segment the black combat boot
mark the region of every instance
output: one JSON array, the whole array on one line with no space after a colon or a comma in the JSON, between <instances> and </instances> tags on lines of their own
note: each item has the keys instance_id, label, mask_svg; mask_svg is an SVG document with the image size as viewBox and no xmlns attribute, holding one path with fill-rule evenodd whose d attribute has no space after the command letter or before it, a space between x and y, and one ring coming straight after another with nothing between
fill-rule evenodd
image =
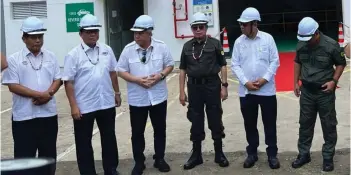
<instances>
[{"instance_id":1,"label":"black combat boot","mask_svg":"<svg viewBox=\"0 0 351 175\"><path fill-rule=\"evenodd\" d=\"M184 169L187 170L194 168L194 167L203 163L201 148L201 142L193 142L193 147L192 154L189 159L184 165Z\"/></svg>"},{"instance_id":2,"label":"black combat boot","mask_svg":"<svg viewBox=\"0 0 351 175\"><path fill-rule=\"evenodd\" d=\"M309 154L305 154L307 155L298 155L297 159L292 163L292 167L295 168L299 168L308 163L311 162L311 159Z\"/></svg>"},{"instance_id":3,"label":"black combat boot","mask_svg":"<svg viewBox=\"0 0 351 175\"><path fill-rule=\"evenodd\" d=\"M142 162L136 162L131 174L132 175L142 175L144 170L146 169L146 167L144 163Z\"/></svg>"},{"instance_id":4,"label":"black combat boot","mask_svg":"<svg viewBox=\"0 0 351 175\"><path fill-rule=\"evenodd\" d=\"M323 171L328 172L333 171L334 170L334 166L333 159L324 159L323 162Z\"/></svg>"},{"instance_id":5,"label":"black combat boot","mask_svg":"<svg viewBox=\"0 0 351 175\"><path fill-rule=\"evenodd\" d=\"M222 142L221 140L217 140L214 142L215 156L215 163L219 164L220 167L225 167L229 166L229 163L223 152L222 147Z\"/></svg>"}]
</instances>

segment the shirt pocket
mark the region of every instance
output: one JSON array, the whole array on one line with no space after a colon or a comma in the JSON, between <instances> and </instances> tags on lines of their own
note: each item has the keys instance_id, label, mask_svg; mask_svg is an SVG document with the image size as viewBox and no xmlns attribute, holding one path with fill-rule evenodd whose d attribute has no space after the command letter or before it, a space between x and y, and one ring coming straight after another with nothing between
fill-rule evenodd
<instances>
[{"instance_id":1,"label":"shirt pocket","mask_svg":"<svg viewBox=\"0 0 351 175\"><path fill-rule=\"evenodd\" d=\"M55 79L54 78L55 66L53 61L49 60L50 61L43 61L42 70L43 68L43 73L51 80Z\"/></svg>"},{"instance_id":2,"label":"shirt pocket","mask_svg":"<svg viewBox=\"0 0 351 175\"><path fill-rule=\"evenodd\" d=\"M129 69L131 74L137 76L144 76L143 74L145 70L141 68L143 67L141 62L140 58L136 57L133 58L129 58L128 61Z\"/></svg>"},{"instance_id":3,"label":"shirt pocket","mask_svg":"<svg viewBox=\"0 0 351 175\"><path fill-rule=\"evenodd\" d=\"M309 55L307 54L300 54L299 57L301 63L309 63Z\"/></svg>"},{"instance_id":4,"label":"shirt pocket","mask_svg":"<svg viewBox=\"0 0 351 175\"><path fill-rule=\"evenodd\" d=\"M161 72L163 69L163 55L161 54L156 54L152 56L150 60L150 61L152 65L152 70L154 70L156 72Z\"/></svg>"},{"instance_id":5,"label":"shirt pocket","mask_svg":"<svg viewBox=\"0 0 351 175\"><path fill-rule=\"evenodd\" d=\"M326 56L317 55L315 59L316 60L315 64L317 68L324 69L329 67L330 66L331 66L330 62L330 58Z\"/></svg>"},{"instance_id":6,"label":"shirt pocket","mask_svg":"<svg viewBox=\"0 0 351 175\"><path fill-rule=\"evenodd\" d=\"M214 47L205 47L203 50L203 52L200 59L205 56L207 57L216 58L217 58L216 52L216 48Z\"/></svg>"},{"instance_id":7,"label":"shirt pocket","mask_svg":"<svg viewBox=\"0 0 351 175\"><path fill-rule=\"evenodd\" d=\"M258 57L259 61L266 63L269 63L270 52L269 51L269 46L267 45L261 45L263 46L259 46L258 51Z\"/></svg>"},{"instance_id":8,"label":"shirt pocket","mask_svg":"<svg viewBox=\"0 0 351 175\"><path fill-rule=\"evenodd\" d=\"M103 68L104 69L108 70L109 72L111 65L110 66L111 62L109 55L99 55L100 58L99 58L102 64L101 65Z\"/></svg>"}]
</instances>

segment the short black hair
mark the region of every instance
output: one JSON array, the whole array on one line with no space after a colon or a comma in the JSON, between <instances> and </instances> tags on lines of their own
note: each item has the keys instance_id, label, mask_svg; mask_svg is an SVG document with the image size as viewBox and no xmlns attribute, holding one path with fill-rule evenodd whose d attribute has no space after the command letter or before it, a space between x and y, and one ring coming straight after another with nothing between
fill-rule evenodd
<instances>
[{"instance_id":1,"label":"short black hair","mask_svg":"<svg viewBox=\"0 0 351 175\"><path fill-rule=\"evenodd\" d=\"M29 37L29 34L25 32L24 31L22 37L26 38Z\"/></svg>"}]
</instances>

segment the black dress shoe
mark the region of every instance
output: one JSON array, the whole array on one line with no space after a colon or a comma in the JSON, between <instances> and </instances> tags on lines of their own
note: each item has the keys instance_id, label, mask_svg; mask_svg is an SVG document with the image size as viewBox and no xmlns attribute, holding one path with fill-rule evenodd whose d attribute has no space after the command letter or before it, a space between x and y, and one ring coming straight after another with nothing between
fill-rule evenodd
<instances>
[{"instance_id":1,"label":"black dress shoe","mask_svg":"<svg viewBox=\"0 0 351 175\"><path fill-rule=\"evenodd\" d=\"M115 169L117 168L114 168L110 171L104 171L104 175L119 175L119 172Z\"/></svg>"},{"instance_id":2,"label":"black dress shoe","mask_svg":"<svg viewBox=\"0 0 351 175\"><path fill-rule=\"evenodd\" d=\"M269 165L271 169L279 169L280 167L280 163L277 157L268 157L268 159Z\"/></svg>"},{"instance_id":3,"label":"black dress shoe","mask_svg":"<svg viewBox=\"0 0 351 175\"><path fill-rule=\"evenodd\" d=\"M298 155L297 159L292 163L292 167L295 168L299 168L308 163L312 161L311 160L310 155Z\"/></svg>"},{"instance_id":4,"label":"black dress shoe","mask_svg":"<svg viewBox=\"0 0 351 175\"><path fill-rule=\"evenodd\" d=\"M258 160L258 157L257 156L249 155L246 159L243 165L244 168L250 168L254 166L256 161Z\"/></svg>"},{"instance_id":5,"label":"black dress shoe","mask_svg":"<svg viewBox=\"0 0 351 175\"><path fill-rule=\"evenodd\" d=\"M168 172L170 171L170 167L166 162L164 159L156 159L154 163L154 167L157 168L158 168L159 171L162 172Z\"/></svg>"},{"instance_id":6,"label":"black dress shoe","mask_svg":"<svg viewBox=\"0 0 351 175\"><path fill-rule=\"evenodd\" d=\"M133 169L131 174L134 175L142 175L144 170L146 169L146 167L144 163L136 163Z\"/></svg>"},{"instance_id":7,"label":"black dress shoe","mask_svg":"<svg viewBox=\"0 0 351 175\"><path fill-rule=\"evenodd\" d=\"M328 172L335 170L334 169L334 165L333 160L328 160L324 159L323 164L323 171Z\"/></svg>"}]
</instances>

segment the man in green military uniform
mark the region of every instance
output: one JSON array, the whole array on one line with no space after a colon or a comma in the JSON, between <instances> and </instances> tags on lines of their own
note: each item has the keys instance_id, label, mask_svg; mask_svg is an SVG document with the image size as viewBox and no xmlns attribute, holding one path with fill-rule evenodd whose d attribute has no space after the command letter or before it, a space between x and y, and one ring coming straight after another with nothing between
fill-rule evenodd
<instances>
[{"instance_id":1,"label":"man in green military uniform","mask_svg":"<svg viewBox=\"0 0 351 175\"><path fill-rule=\"evenodd\" d=\"M180 71L179 80L180 94L179 99L181 104L185 107L185 102L189 101L187 116L191 124L190 139L193 143L193 150L192 154L188 160L184 165L184 169L188 170L193 168L198 165L203 163L201 148L201 142L205 139L204 122L205 113L204 112L205 107L208 121L208 125L211 131L214 142L215 158L215 162L222 167L227 167L229 163L222 150L222 140L225 136L222 120L222 116L223 112L221 104L221 100L225 100L228 96L227 87L227 72L226 63L222 46L219 40L208 36L206 34L208 26L208 18L202 13L199 12L194 14L191 24L191 29L194 35L194 38L185 43L181 54L180 65L179 67ZM188 101L185 92L185 85L186 75L187 77L187 85L189 98ZM221 72L221 77L218 76L219 72Z\"/></svg>"},{"instance_id":2,"label":"man in green military uniform","mask_svg":"<svg viewBox=\"0 0 351 175\"><path fill-rule=\"evenodd\" d=\"M346 62L342 49L336 41L320 32L318 29L319 25L315 20L309 17L305 17L300 22L298 28L298 33L297 37L300 41L297 46L294 71L295 95L300 98L300 115L299 122L300 124L298 146L299 154L297 158L292 164L292 168L298 168L311 161L310 154L311 143L313 139L315 122L316 123L317 111L320 117L325 142L322 147L323 163L323 171L333 171L334 168L333 159L335 152L335 147L337 140L337 132L336 128L337 122L335 107L335 90L339 79L343 72ZM301 88L298 83L300 76L302 84Z\"/></svg>"}]
</instances>

